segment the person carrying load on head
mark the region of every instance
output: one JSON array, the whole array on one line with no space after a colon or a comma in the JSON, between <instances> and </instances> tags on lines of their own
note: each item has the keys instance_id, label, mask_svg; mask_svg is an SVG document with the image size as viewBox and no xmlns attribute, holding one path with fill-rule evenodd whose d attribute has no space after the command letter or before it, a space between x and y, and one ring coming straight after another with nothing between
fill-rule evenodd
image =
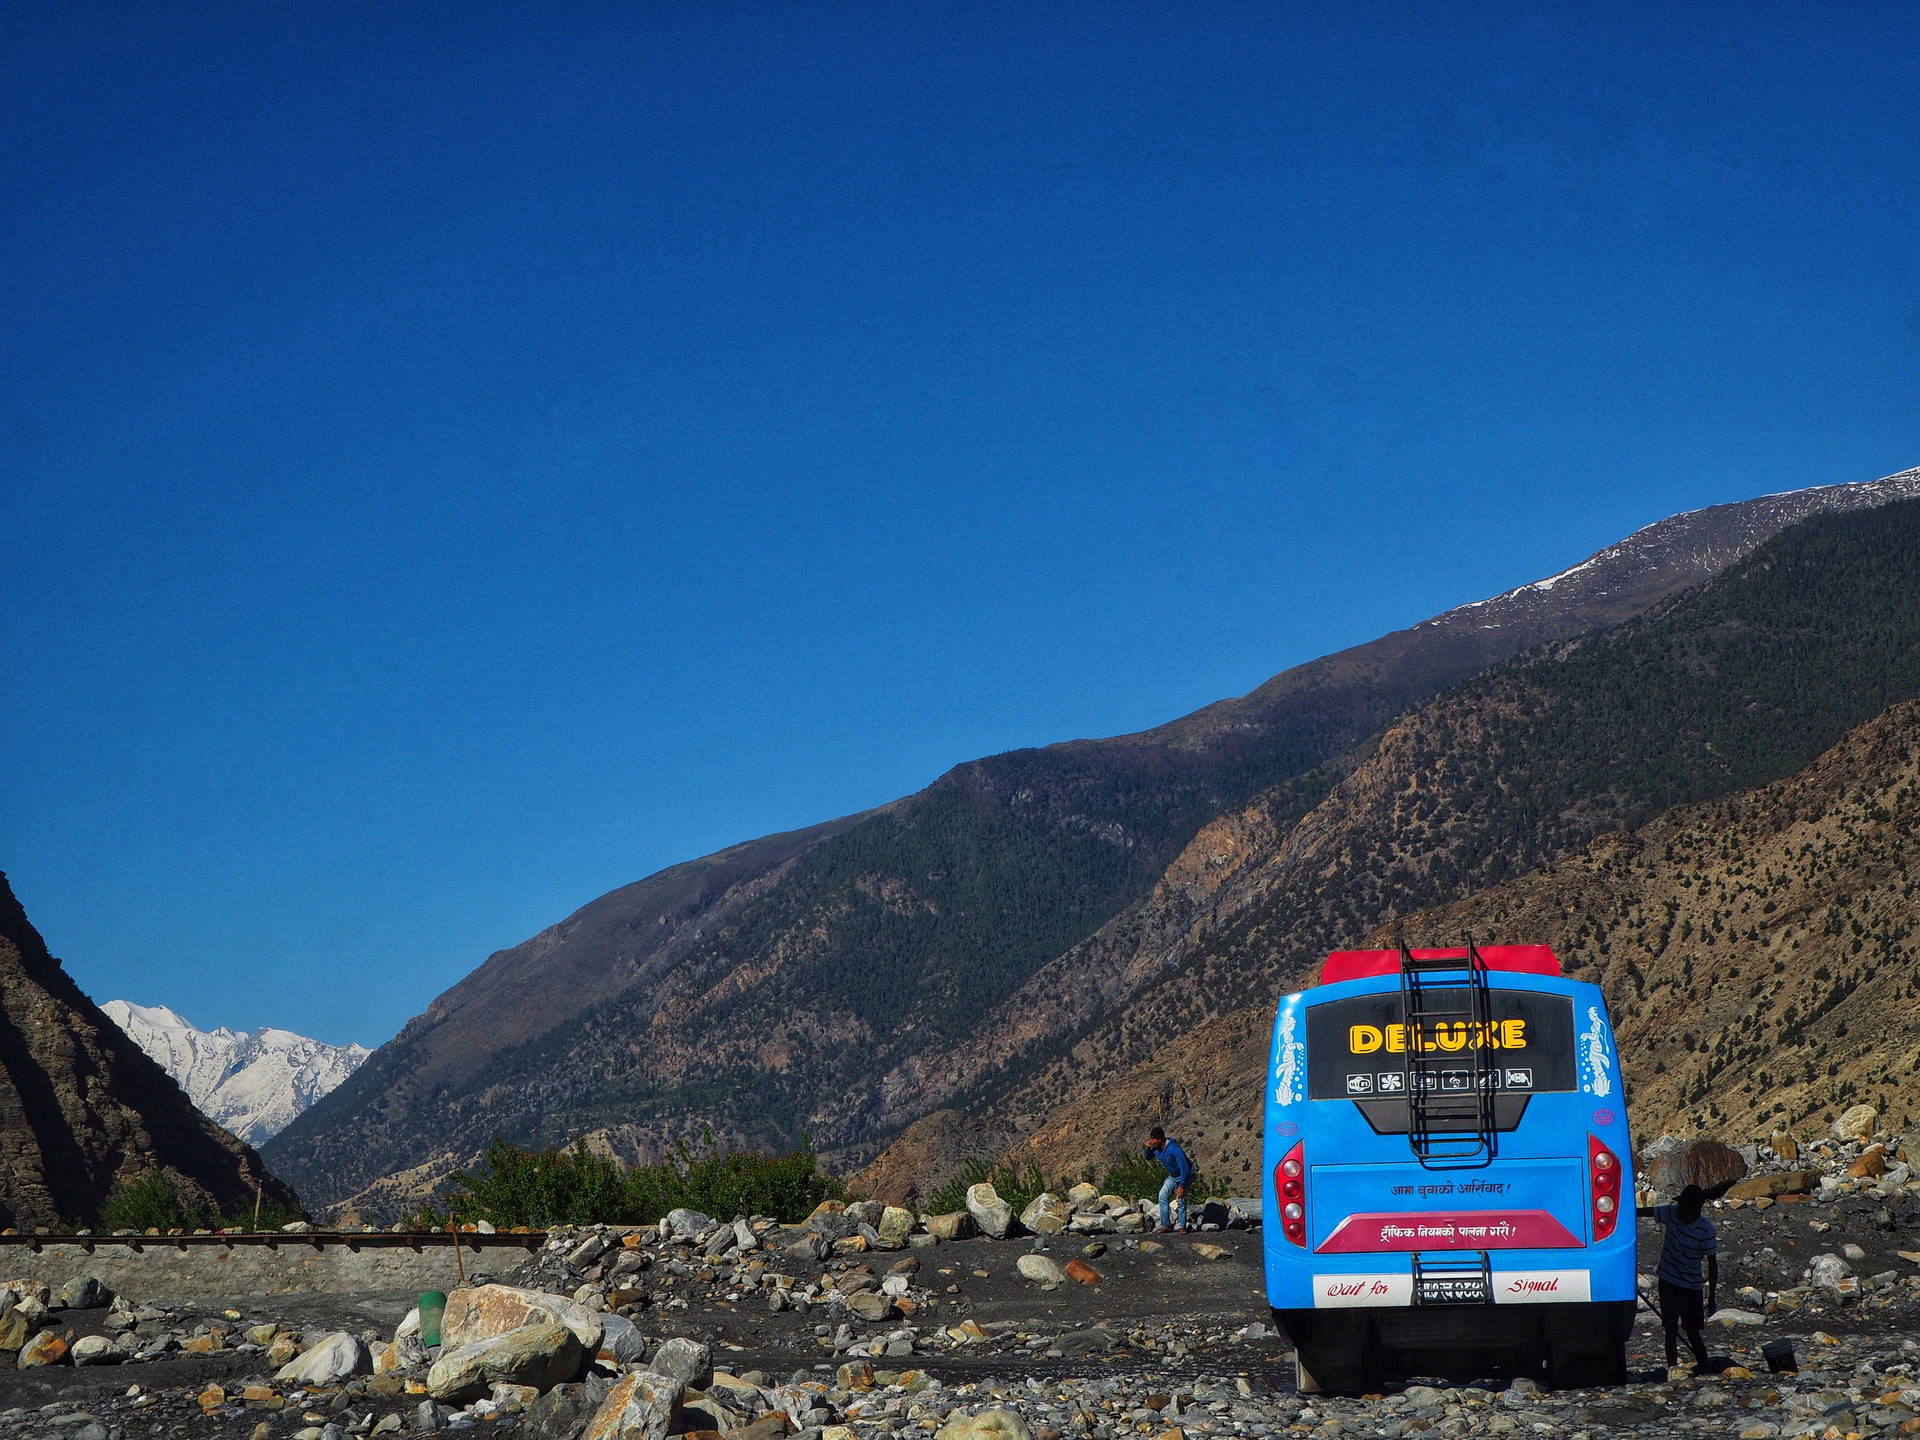
<instances>
[{"instance_id":1,"label":"person carrying load on head","mask_svg":"<svg viewBox=\"0 0 1920 1440\"><path fill-rule=\"evenodd\" d=\"M1687 1185L1672 1204L1636 1208L1637 1218L1654 1220L1666 1229L1658 1271L1658 1291L1664 1330L1667 1363L1670 1367L1678 1363L1677 1330L1684 1326L1689 1347L1702 1371L1710 1366L1703 1333L1706 1315L1717 1308L1717 1239L1715 1227L1702 1213L1707 1193L1697 1185ZM1702 1261L1705 1265L1707 1294L1702 1300Z\"/></svg>"},{"instance_id":2,"label":"person carrying load on head","mask_svg":"<svg viewBox=\"0 0 1920 1440\"><path fill-rule=\"evenodd\" d=\"M1184 1232L1188 1229L1186 1191L1195 1176L1195 1167L1178 1141L1169 1139L1161 1126L1151 1127L1145 1147L1145 1154L1157 1159L1168 1173L1159 1193L1159 1223L1156 1234L1172 1231ZM1170 1214L1170 1199L1177 1204L1177 1224Z\"/></svg>"}]
</instances>

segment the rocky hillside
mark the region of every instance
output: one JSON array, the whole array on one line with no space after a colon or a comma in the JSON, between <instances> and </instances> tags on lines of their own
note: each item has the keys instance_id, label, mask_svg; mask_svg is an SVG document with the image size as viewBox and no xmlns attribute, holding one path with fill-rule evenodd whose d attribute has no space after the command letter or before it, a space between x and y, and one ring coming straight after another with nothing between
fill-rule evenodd
<instances>
[{"instance_id":1,"label":"rocky hillside","mask_svg":"<svg viewBox=\"0 0 1920 1440\"><path fill-rule=\"evenodd\" d=\"M1267 797L1206 829L1153 893L1015 995L1002 1013L1019 1011L1023 1027L983 1025L982 1035L1034 1034L1039 1043L1000 1055L952 1099L957 1108L1008 1120L1022 1134L1051 1109L1147 1060L1164 1044L1217 1016L1296 984L1327 950L1354 943L1382 922L1474 893L1572 851L1604 831L1635 827L1676 803L1732 793L1794 773L1857 723L1920 691L1920 505L1906 502L1868 514L1817 518L1783 534L1713 581L1617 629L1539 650L1470 681L1391 725L1366 757L1296 824L1279 824ZM1112 987L1097 1023L1085 1025L1086 1007L1047 998L1086 992L1089 975Z\"/></svg>"},{"instance_id":2,"label":"rocky hillside","mask_svg":"<svg viewBox=\"0 0 1920 1440\"><path fill-rule=\"evenodd\" d=\"M345 1080L371 1052L359 1045L335 1046L268 1026L257 1032L236 1031L226 1027L204 1032L165 1006L142 1006L118 999L105 1002L101 1010L180 1084L197 1107L224 1128L249 1143L260 1144Z\"/></svg>"},{"instance_id":3,"label":"rocky hillside","mask_svg":"<svg viewBox=\"0 0 1920 1440\"><path fill-rule=\"evenodd\" d=\"M1773 497L1666 520L1555 577L1283 674L1252 693L1139 735L1013 753L960 766L925 791L870 814L743 846L614 892L519 949L495 956L268 1147L273 1165L323 1201L341 1200L404 1170L410 1190L470 1158L494 1135L537 1144L593 1133L618 1152L643 1155L709 1121L725 1141L789 1145L804 1131L839 1158L866 1154L918 1117L959 1103L978 1115L980 1094L1038 1066L1116 1001L1160 977L1170 896L1191 909L1211 905L1221 845L1260 857L1320 811L1384 725L1443 690L1521 651L1619 622L1720 571L1784 526L1809 514L1871 506L1920 492L1920 471L1879 482ZM1070 1005L1008 1006L1038 988ZM992 1123L1018 1129L1032 1115L1002 1109Z\"/></svg>"},{"instance_id":4,"label":"rocky hillside","mask_svg":"<svg viewBox=\"0 0 1920 1440\"><path fill-rule=\"evenodd\" d=\"M1920 703L1906 702L1858 728L1811 766L1783 782L1716 802L1680 808L1633 832L1607 834L1560 863L1408 922L1409 934L1523 935L1554 946L1571 973L1602 986L1620 1039L1627 1095L1642 1134L1678 1130L1745 1139L1779 1125L1802 1131L1824 1129L1843 1108L1866 1102L1900 1131L1920 1120L1920 880Z\"/></svg>"},{"instance_id":5,"label":"rocky hillside","mask_svg":"<svg viewBox=\"0 0 1920 1440\"><path fill-rule=\"evenodd\" d=\"M1615 1024L1636 1134L1701 1133L1739 1143L1778 1127L1818 1132L1850 1104L1870 1103L1893 1130L1910 1129L1920 1115L1920 961L1911 942L1920 929L1920 703L1910 700L1862 724L1804 769L1782 781L1669 811L1634 831L1612 831L1550 864L1444 907L1414 913L1354 938L1362 947L1478 939L1550 944L1572 974L1602 986ZM1178 1127L1202 1167L1230 1181L1250 1174L1260 1155L1260 1107L1273 1005L1259 1002L1207 1023L1095 1094L1069 1102L1011 1150L1009 1158L1061 1175L1096 1166L1156 1119ZM885 1156L868 1171L870 1189L897 1197L911 1192L913 1171L891 1168Z\"/></svg>"},{"instance_id":6,"label":"rocky hillside","mask_svg":"<svg viewBox=\"0 0 1920 1440\"><path fill-rule=\"evenodd\" d=\"M0 1224L19 1227L88 1224L117 1183L152 1170L163 1170L195 1205L213 1204L228 1214L253 1203L256 1189L290 1207L298 1203L291 1190L266 1172L255 1152L200 1113L177 1084L84 995L51 955L0 874Z\"/></svg>"}]
</instances>

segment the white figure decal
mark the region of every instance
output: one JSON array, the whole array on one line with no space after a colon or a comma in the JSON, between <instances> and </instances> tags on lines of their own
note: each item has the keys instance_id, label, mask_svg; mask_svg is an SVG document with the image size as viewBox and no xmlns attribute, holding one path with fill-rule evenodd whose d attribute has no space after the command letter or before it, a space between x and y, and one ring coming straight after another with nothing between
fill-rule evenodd
<instances>
[{"instance_id":1,"label":"white figure decal","mask_svg":"<svg viewBox=\"0 0 1920 1440\"><path fill-rule=\"evenodd\" d=\"M1589 1025L1581 1042L1590 1079L1583 1089L1597 1097L1606 1097L1611 1093L1612 1085L1611 1075L1612 1059L1608 1051L1605 1022L1597 1006L1590 1006L1588 1011Z\"/></svg>"},{"instance_id":2,"label":"white figure decal","mask_svg":"<svg viewBox=\"0 0 1920 1440\"><path fill-rule=\"evenodd\" d=\"M1296 1039L1296 1013L1290 1007L1279 1021L1275 1076L1275 1103L1281 1106L1288 1106L1302 1099L1301 1088L1301 1077L1305 1056L1305 1044Z\"/></svg>"}]
</instances>

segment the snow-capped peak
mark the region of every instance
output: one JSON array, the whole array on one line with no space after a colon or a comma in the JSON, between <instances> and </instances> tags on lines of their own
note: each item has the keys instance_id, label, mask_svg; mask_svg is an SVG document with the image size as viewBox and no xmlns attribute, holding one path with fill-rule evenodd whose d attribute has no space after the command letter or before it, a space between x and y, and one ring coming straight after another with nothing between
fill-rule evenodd
<instances>
[{"instance_id":1,"label":"snow-capped peak","mask_svg":"<svg viewBox=\"0 0 1920 1440\"><path fill-rule=\"evenodd\" d=\"M262 1143L339 1084L372 1052L359 1045L333 1046L279 1028L265 1027L254 1033L221 1027L204 1032L166 1006L143 1006L116 999L104 1003L102 1011L178 1082L201 1111L250 1144Z\"/></svg>"}]
</instances>

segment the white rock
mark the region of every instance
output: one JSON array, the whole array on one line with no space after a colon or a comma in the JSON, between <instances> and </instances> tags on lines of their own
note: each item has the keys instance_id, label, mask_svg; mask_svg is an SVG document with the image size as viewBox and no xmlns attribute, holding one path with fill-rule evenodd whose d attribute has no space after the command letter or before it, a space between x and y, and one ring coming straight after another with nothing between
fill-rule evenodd
<instances>
[{"instance_id":1,"label":"white rock","mask_svg":"<svg viewBox=\"0 0 1920 1440\"><path fill-rule=\"evenodd\" d=\"M969 1187L966 1193L966 1207L981 1231L992 1238L1006 1238L1013 1220L1012 1208L1000 1197L991 1183L982 1182Z\"/></svg>"},{"instance_id":2,"label":"white rock","mask_svg":"<svg viewBox=\"0 0 1920 1440\"><path fill-rule=\"evenodd\" d=\"M124 1358L123 1352L107 1337L91 1334L76 1341L70 1353L70 1358L75 1366L114 1364L120 1363Z\"/></svg>"},{"instance_id":3,"label":"white rock","mask_svg":"<svg viewBox=\"0 0 1920 1440\"><path fill-rule=\"evenodd\" d=\"M1847 1109L1833 1123L1831 1131L1834 1137L1842 1142L1871 1140L1877 1126L1878 1116L1872 1105L1860 1104Z\"/></svg>"},{"instance_id":4,"label":"white rock","mask_svg":"<svg viewBox=\"0 0 1920 1440\"><path fill-rule=\"evenodd\" d=\"M372 1373L371 1354L365 1344L349 1332L341 1331L328 1335L279 1370L275 1377L278 1382L314 1387L337 1384L357 1374Z\"/></svg>"},{"instance_id":5,"label":"white rock","mask_svg":"<svg viewBox=\"0 0 1920 1440\"><path fill-rule=\"evenodd\" d=\"M676 1208L667 1214L662 1223L668 1238L692 1239L713 1229L716 1223L709 1217L690 1209Z\"/></svg>"},{"instance_id":6,"label":"white rock","mask_svg":"<svg viewBox=\"0 0 1920 1440\"><path fill-rule=\"evenodd\" d=\"M1840 1281L1853 1275L1851 1266L1839 1256L1831 1253L1824 1253L1814 1257L1810 1263L1812 1285L1819 1287L1838 1290Z\"/></svg>"},{"instance_id":7,"label":"white rock","mask_svg":"<svg viewBox=\"0 0 1920 1440\"><path fill-rule=\"evenodd\" d=\"M1043 1192L1032 1200L1021 1213L1020 1219L1024 1227L1038 1234L1057 1235L1065 1229L1074 1213L1066 1201L1049 1192Z\"/></svg>"},{"instance_id":8,"label":"white rock","mask_svg":"<svg viewBox=\"0 0 1920 1440\"><path fill-rule=\"evenodd\" d=\"M1019 1257L1017 1267L1021 1275L1029 1280L1049 1287L1063 1284L1067 1278L1062 1268L1048 1256L1035 1252L1030 1252Z\"/></svg>"}]
</instances>

